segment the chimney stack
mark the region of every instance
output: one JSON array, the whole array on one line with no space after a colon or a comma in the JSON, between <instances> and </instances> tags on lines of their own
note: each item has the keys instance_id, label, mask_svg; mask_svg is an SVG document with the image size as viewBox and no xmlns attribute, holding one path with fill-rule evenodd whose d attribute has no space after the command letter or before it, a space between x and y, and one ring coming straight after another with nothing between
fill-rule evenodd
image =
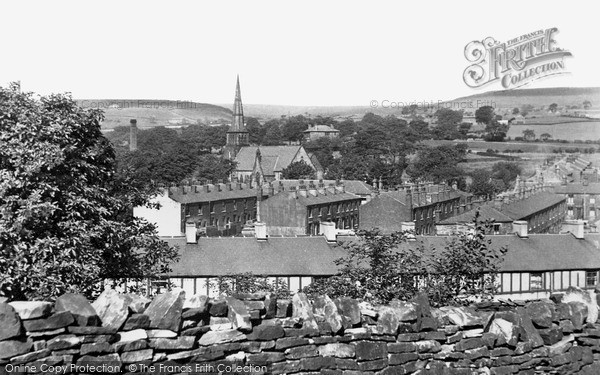
<instances>
[{"instance_id":1,"label":"chimney stack","mask_svg":"<svg viewBox=\"0 0 600 375\"><path fill-rule=\"evenodd\" d=\"M186 229L186 242L189 244L193 244L197 243L197 237L196 239L197 234L197 230L196 225L194 222L186 222L185 231Z\"/></svg>"},{"instance_id":2,"label":"chimney stack","mask_svg":"<svg viewBox=\"0 0 600 375\"><path fill-rule=\"evenodd\" d=\"M519 220L520 221L514 221L512 224L514 234L515 233L521 238L528 238L528 225L527 221L523 221Z\"/></svg>"},{"instance_id":3,"label":"chimney stack","mask_svg":"<svg viewBox=\"0 0 600 375\"><path fill-rule=\"evenodd\" d=\"M409 241L413 241L416 240L415 233L416 228L415 223L414 221L404 221L406 222L401 222L401 232L408 232L404 234Z\"/></svg>"},{"instance_id":4,"label":"chimney stack","mask_svg":"<svg viewBox=\"0 0 600 375\"><path fill-rule=\"evenodd\" d=\"M321 234L323 234L328 242L336 242L337 238L336 233L335 223L331 222L321 222L320 225Z\"/></svg>"},{"instance_id":5,"label":"chimney stack","mask_svg":"<svg viewBox=\"0 0 600 375\"><path fill-rule=\"evenodd\" d=\"M132 152L137 150L137 120L135 119L131 119L130 122L130 135L129 150Z\"/></svg>"},{"instance_id":6,"label":"chimney stack","mask_svg":"<svg viewBox=\"0 0 600 375\"><path fill-rule=\"evenodd\" d=\"M266 223L260 222L256 222L254 227L255 231L255 236L258 241L266 241L268 236L267 234L267 230Z\"/></svg>"},{"instance_id":7,"label":"chimney stack","mask_svg":"<svg viewBox=\"0 0 600 375\"><path fill-rule=\"evenodd\" d=\"M584 221L582 220L565 220L565 221L562 226L562 232L560 233L569 233L573 234L574 237L578 239L584 239Z\"/></svg>"}]
</instances>

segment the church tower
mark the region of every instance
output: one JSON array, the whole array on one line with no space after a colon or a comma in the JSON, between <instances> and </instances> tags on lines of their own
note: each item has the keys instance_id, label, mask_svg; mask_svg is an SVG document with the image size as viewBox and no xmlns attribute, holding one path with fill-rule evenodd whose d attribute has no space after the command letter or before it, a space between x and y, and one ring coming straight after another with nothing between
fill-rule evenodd
<instances>
[{"instance_id":1,"label":"church tower","mask_svg":"<svg viewBox=\"0 0 600 375\"><path fill-rule=\"evenodd\" d=\"M241 95L239 80L239 74L237 80L235 98L233 108L233 117L231 126L227 133L226 145L224 149L224 156L226 159L233 160L239 150L243 146L248 145L249 135L245 128Z\"/></svg>"}]
</instances>

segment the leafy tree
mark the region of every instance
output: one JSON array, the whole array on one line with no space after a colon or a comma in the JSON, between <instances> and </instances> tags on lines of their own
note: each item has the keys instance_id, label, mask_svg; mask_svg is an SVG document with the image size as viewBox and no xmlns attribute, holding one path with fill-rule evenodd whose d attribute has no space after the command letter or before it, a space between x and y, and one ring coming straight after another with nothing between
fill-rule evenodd
<instances>
[{"instance_id":1,"label":"leafy tree","mask_svg":"<svg viewBox=\"0 0 600 375\"><path fill-rule=\"evenodd\" d=\"M552 137L552 135L548 133L544 133L540 135L540 139L545 142L546 141L550 140Z\"/></svg>"},{"instance_id":2,"label":"leafy tree","mask_svg":"<svg viewBox=\"0 0 600 375\"><path fill-rule=\"evenodd\" d=\"M264 136L264 132L262 130L261 125L257 119L253 117L246 117L246 129L249 133L249 141L251 144L260 145L262 144L262 140Z\"/></svg>"},{"instance_id":3,"label":"leafy tree","mask_svg":"<svg viewBox=\"0 0 600 375\"><path fill-rule=\"evenodd\" d=\"M409 129L413 131L416 136L414 140L414 141L418 140L422 140L428 138L430 134L429 125L428 123L422 120L414 120L409 123Z\"/></svg>"},{"instance_id":4,"label":"leafy tree","mask_svg":"<svg viewBox=\"0 0 600 375\"><path fill-rule=\"evenodd\" d=\"M522 168L517 163L513 162L498 162L492 166L492 175L494 179L498 179L503 181L504 185L508 188L516 179L518 175L522 174Z\"/></svg>"},{"instance_id":5,"label":"leafy tree","mask_svg":"<svg viewBox=\"0 0 600 375\"><path fill-rule=\"evenodd\" d=\"M437 110L435 114L438 120L438 124L447 125L457 125L461 123L463 119L463 111L455 111L448 108L442 108Z\"/></svg>"},{"instance_id":6,"label":"leafy tree","mask_svg":"<svg viewBox=\"0 0 600 375\"><path fill-rule=\"evenodd\" d=\"M505 190L506 190L506 186L502 180L495 179L491 171L484 169L478 169L471 172L472 181L468 188L469 192L478 197L483 197L486 199L491 199L495 195Z\"/></svg>"},{"instance_id":7,"label":"leafy tree","mask_svg":"<svg viewBox=\"0 0 600 375\"><path fill-rule=\"evenodd\" d=\"M443 250L437 252L436 256L432 257L427 269L432 271L427 275L427 287L430 301L435 305L441 305L453 302L458 303L469 303L470 298L483 299L489 299L495 294L499 268L507 249L504 247L496 249L491 247L491 240L485 237L487 223L482 223L478 221L479 213L477 210L474 219L474 228L473 233L461 233L450 238Z\"/></svg>"},{"instance_id":8,"label":"leafy tree","mask_svg":"<svg viewBox=\"0 0 600 375\"><path fill-rule=\"evenodd\" d=\"M66 292L80 292L90 296L97 292L102 280L113 279L154 277L168 271L170 262L176 259L177 251L158 239L154 226L131 215L131 206L147 204L151 192L131 183L127 173L115 175L115 151L99 129L103 116L100 111L80 108L70 96L52 95L35 99L31 93L21 93L16 85L11 85L8 89L0 88L0 217L0 294L11 299L38 299L51 298Z\"/></svg>"},{"instance_id":9,"label":"leafy tree","mask_svg":"<svg viewBox=\"0 0 600 375\"><path fill-rule=\"evenodd\" d=\"M357 126L353 120L349 119L348 119L334 125L335 128L340 131L339 135L341 139L342 138L347 137L353 135L357 130Z\"/></svg>"},{"instance_id":10,"label":"leafy tree","mask_svg":"<svg viewBox=\"0 0 600 375\"><path fill-rule=\"evenodd\" d=\"M339 273L332 277L316 280L303 290L310 295L319 295L326 294L331 297L346 296L363 299L376 304L384 304L394 299L407 300L424 291L434 305L445 305L451 303L461 303L470 298L489 298L495 291L494 285L503 257L506 252L505 248L495 249L491 247L491 243L484 235L486 226L478 221L478 213L474 219L474 230L472 234L463 234L450 237L443 249L427 248L423 246L411 246L407 241L409 233L396 232L386 236L376 229L358 232L358 240L342 244L347 251L347 255L335 261L339 268Z\"/></svg>"},{"instance_id":11,"label":"leafy tree","mask_svg":"<svg viewBox=\"0 0 600 375\"><path fill-rule=\"evenodd\" d=\"M283 137L280 126L280 122L277 120L270 120L264 124L263 129L264 127L264 136L262 140L262 145L279 145L283 144Z\"/></svg>"},{"instance_id":12,"label":"leafy tree","mask_svg":"<svg viewBox=\"0 0 600 375\"><path fill-rule=\"evenodd\" d=\"M227 126L210 126L203 125L199 126L190 126L182 129L181 135L176 133L176 137L170 142L174 142L170 145L181 144L186 148L190 149L190 152L197 153L209 153L214 149L219 149L226 145L226 135L228 128ZM166 140L162 139L163 144L169 144Z\"/></svg>"},{"instance_id":13,"label":"leafy tree","mask_svg":"<svg viewBox=\"0 0 600 375\"><path fill-rule=\"evenodd\" d=\"M534 131L530 129L527 129L523 131L523 138L526 140L535 140L535 133Z\"/></svg>"},{"instance_id":14,"label":"leafy tree","mask_svg":"<svg viewBox=\"0 0 600 375\"><path fill-rule=\"evenodd\" d=\"M296 142L302 141L304 136L303 132L308 129L308 120L304 116L300 115L298 116L293 116L288 118L283 122L282 129L282 135L284 139L288 141Z\"/></svg>"},{"instance_id":15,"label":"leafy tree","mask_svg":"<svg viewBox=\"0 0 600 375\"><path fill-rule=\"evenodd\" d=\"M553 113L555 113L557 111L558 107L557 103L553 103L549 105L548 109Z\"/></svg>"},{"instance_id":16,"label":"leafy tree","mask_svg":"<svg viewBox=\"0 0 600 375\"><path fill-rule=\"evenodd\" d=\"M302 160L295 162L291 163L289 166L282 170L282 175L283 179L315 179L315 170L305 162Z\"/></svg>"},{"instance_id":17,"label":"leafy tree","mask_svg":"<svg viewBox=\"0 0 600 375\"><path fill-rule=\"evenodd\" d=\"M458 131L463 139L466 138L473 124L464 122L459 125Z\"/></svg>"},{"instance_id":18,"label":"leafy tree","mask_svg":"<svg viewBox=\"0 0 600 375\"><path fill-rule=\"evenodd\" d=\"M339 139L331 139L327 137L322 137L315 140L308 142L304 144L304 148L308 151L314 153L317 159L325 171L334 163L333 151L340 148L340 143Z\"/></svg>"},{"instance_id":19,"label":"leafy tree","mask_svg":"<svg viewBox=\"0 0 600 375\"><path fill-rule=\"evenodd\" d=\"M526 104L521 107L521 115L525 117L528 114L534 110L534 106L530 104Z\"/></svg>"},{"instance_id":20,"label":"leafy tree","mask_svg":"<svg viewBox=\"0 0 600 375\"><path fill-rule=\"evenodd\" d=\"M496 120L492 120L489 124L487 124L485 129L486 133L484 139L487 141L497 142L501 142L505 140L509 127L507 124L503 124Z\"/></svg>"},{"instance_id":21,"label":"leafy tree","mask_svg":"<svg viewBox=\"0 0 600 375\"><path fill-rule=\"evenodd\" d=\"M514 109L513 107L512 114L515 115L519 114L520 111L518 107L515 107Z\"/></svg>"},{"instance_id":22,"label":"leafy tree","mask_svg":"<svg viewBox=\"0 0 600 375\"><path fill-rule=\"evenodd\" d=\"M267 276L256 275L251 272L245 272L247 273L234 274L218 277L216 281L212 281L210 287L218 290L221 295L231 296L237 293L273 293L277 294L278 298L284 298L292 296L286 282L279 279L275 282L269 282Z\"/></svg>"},{"instance_id":23,"label":"leafy tree","mask_svg":"<svg viewBox=\"0 0 600 375\"><path fill-rule=\"evenodd\" d=\"M458 164L466 155L466 150L462 147L455 147L444 145L443 146L433 147L421 149L410 164L407 171L410 176L414 179L427 181L431 181L435 183L451 183L456 181L465 174Z\"/></svg>"},{"instance_id":24,"label":"leafy tree","mask_svg":"<svg viewBox=\"0 0 600 375\"><path fill-rule=\"evenodd\" d=\"M414 281L416 276L422 272L421 260L423 256L415 250L407 247L397 248L407 240L404 234L397 232L386 236L375 229L371 231L362 231L358 233L359 241L348 242L343 245L348 255L335 261L340 270L338 275L328 278L315 281L304 290L307 294L316 295L326 294L333 298L340 296L365 299L374 303L385 303L395 299L405 300L414 296L418 290L417 285Z\"/></svg>"},{"instance_id":25,"label":"leafy tree","mask_svg":"<svg viewBox=\"0 0 600 375\"><path fill-rule=\"evenodd\" d=\"M215 155L200 155L196 160L196 168L192 174L192 179L213 181L222 180L227 180L236 167L235 162L223 158Z\"/></svg>"},{"instance_id":26,"label":"leafy tree","mask_svg":"<svg viewBox=\"0 0 600 375\"><path fill-rule=\"evenodd\" d=\"M592 103L588 100L585 100L583 103L583 108L587 110L592 107Z\"/></svg>"},{"instance_id":27,"label":"leafy tree","mask_svg":"<svg viewBox=\"0 0 600 375\"><path fill-rule=\"evenodd\" d=\"M418 109L418 105L414 104L413 105L407 106L402 107L401 113L404 115L415 115Z\"/></svg>"},{"instance_id":28,"label":"leafy tree","mask_svg":"<svg viewBox=\"0 0 600 375\"><path fill-rule=\"evenodd\" d=\"M475 116L476 120L478 123L482 123L488 125L492 123L492 122L495 118L494 108L491 106L482 106L475 111Z\"/></svg>"}]
</instances>

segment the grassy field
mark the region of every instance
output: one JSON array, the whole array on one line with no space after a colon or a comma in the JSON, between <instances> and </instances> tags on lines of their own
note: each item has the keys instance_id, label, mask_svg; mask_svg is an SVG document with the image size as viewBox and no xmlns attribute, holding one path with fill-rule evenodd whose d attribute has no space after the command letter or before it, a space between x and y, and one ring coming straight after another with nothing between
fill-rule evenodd
<instances>
[{"instance_id":1,"label":"grassy field","mask_svg":"<svg viewBox=\"0 0 600 375\"><path fill-rule=\"evenodd\" d=\"M443 140L428 140L421 143L429 146L450 145L454 145L460 143L466 143L472 152L477 152L486 151L487 149L498 150L499 152L503 152L507 150L513 152L520 150L526 153L551 153L556 149L560 149L589 148L591 147L600 150L600 145L596 144L556 143L558 142L514 142L516 141L506 142L466 141L461 140L457 141Z\"/></svg>"}]
</instances>

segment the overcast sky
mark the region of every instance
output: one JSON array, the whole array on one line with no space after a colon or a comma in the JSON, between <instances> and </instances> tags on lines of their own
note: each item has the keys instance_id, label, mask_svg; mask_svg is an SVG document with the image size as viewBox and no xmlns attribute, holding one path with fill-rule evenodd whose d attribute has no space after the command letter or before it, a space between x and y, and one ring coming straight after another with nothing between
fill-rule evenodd
<instances>
[{"instance_id":1,"label":"overcast sky","mask_svg":"<svg viewBox=\"0 0 600 375\"><path fill-rule=\"evenodd\" d=\"M350 2L346 1L213 1L209 2L175 1L154 2L144 1L78 1L2 2L0 28L2 55L0 62L0 86L19 79L24 90L45 94L69 91L76 98L163 99L188 100L212 103L232 103L236 76L239 72L244 103L302 105L368 105L371 100L411 101L416 100L444 100L502 87L491 86L478 91L466 86L461 76L468 65L463 53L466 44L489 36L505 41L539 29L558 27L555 41L574 55L565 62L570 75L548 78L527 87L573 86L578 87L600 86L597 40L600 23L595 2L569 1L471 1Z\"/></svg>"}]
</instances>

